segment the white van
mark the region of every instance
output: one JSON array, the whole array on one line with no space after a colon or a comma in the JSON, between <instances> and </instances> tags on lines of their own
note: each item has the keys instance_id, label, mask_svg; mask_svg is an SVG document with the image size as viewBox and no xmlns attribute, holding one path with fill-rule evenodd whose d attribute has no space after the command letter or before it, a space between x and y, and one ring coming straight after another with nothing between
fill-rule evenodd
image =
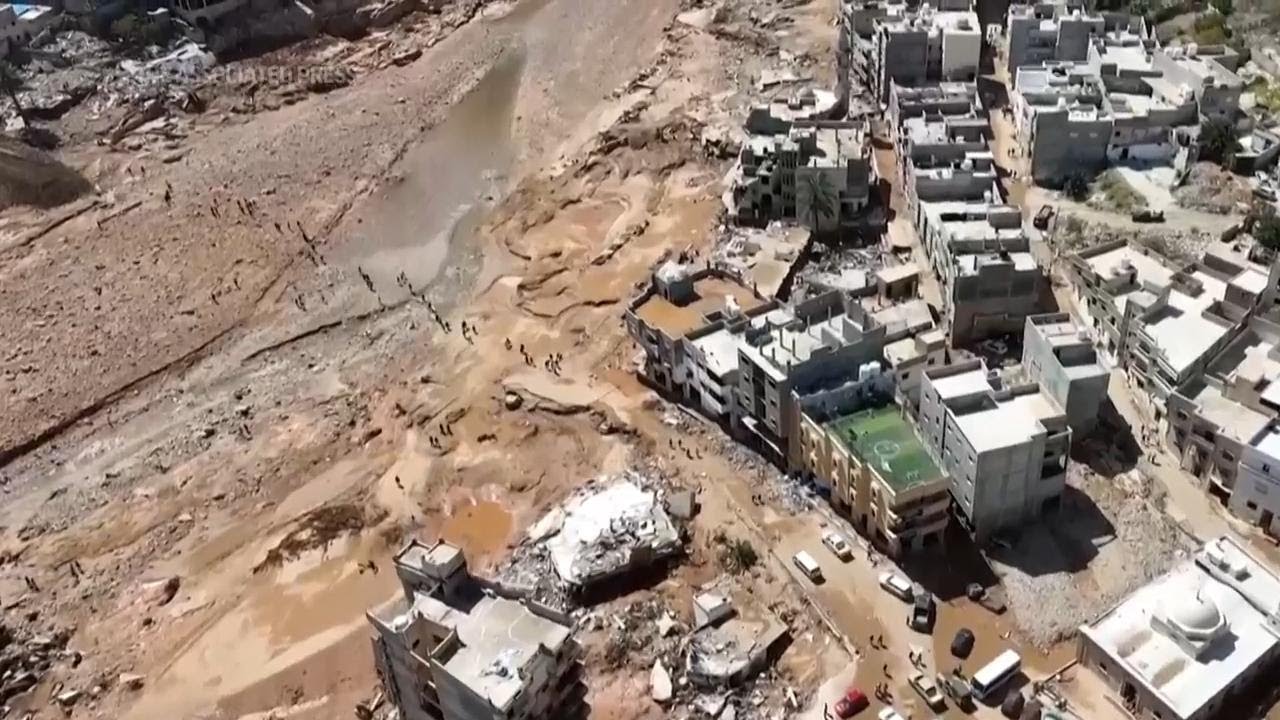
<instances>
[{"instance_id":1,"label":"white van","mask_svg":"<svg viewBox=\"0 0 1280 720\"><path fill-rule=\"evenodd\" d=\"M799 551L793 557L793 562L796 567L800 569L802 573L812 581L816 583L822 581L823 575L820 567L815 559L806 551Z\"/></svg>"}]
</instances>

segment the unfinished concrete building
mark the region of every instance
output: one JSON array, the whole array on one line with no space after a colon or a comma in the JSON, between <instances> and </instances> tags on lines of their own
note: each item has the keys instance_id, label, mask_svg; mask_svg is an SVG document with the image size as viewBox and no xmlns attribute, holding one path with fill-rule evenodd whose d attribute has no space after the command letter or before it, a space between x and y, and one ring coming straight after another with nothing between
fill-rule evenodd
<instances>
[{"instance_id":1,"label":"unfinished concrete building","mask_svg":"<svg viewBox=\"0 0 1280 720\"><path fill-rule=\"evenodd\" d=\"M385 692L404 720L502 720L585 717L585 688L582 682L581 648L574 639L570 618L531 601L516 599L497 585L471 575L460 549L443 543L428 546L414 540L395 557L395 565L405 596L392 606L366 613L374 632L372 640L374 659Z\"/></svg>"},{"instance_id":2,"label":"unfinished concrete building","mask_svg":"<svg viewBox=\"0 0 1280 720\"><path fill-rule=\"evenodd\" d=\"M869 75L874 95L881 104L888 101L892 84L913 85L939 81L972 81L977 77L983 38L977 15L969 1L944 0L934 4L922 4L916 11L908 10L876 20L872 39Z\"/></svg>"},{"instance_id":3,"label":"unfinished concrete building","mask_svg":"<svg viewBox=\"0 0 1280 720\"><path fill-rule=\"evenodd\" d=\"M1256 433L1242 449L1235 484L1227 506L1233 514L1259 527L1273 539L1280 539L1280 428L1274 418L1266 427Z\"/></svg>"},{"instance_id":4,"label":"unfinished concrete building","mask_svg":"<svg viewBox=\"0 0 1280 720\"><path fill-rule=\"evenodd\" d=\"M692 406L701 408L713 419L727 419L727 398L724 394L724 377L731 369L719 367L699 349L700 340L732 326L740 325L776 306L726 272L711 268L697 269L668 260L655 270L648 288L630 303L623 318L629 333L644 352L643 376L651 386Z\"/></svg>"},{"instance_id":5,"label":"unfinished concrete building","mask_svg":"<svg viewBox=\"0 0 1280 720\"><path fill-rule=\"evenodd\" d=\"M1032 380L1064 410L1068 424L1077 435L1087 434L1096 424L1101 404L1107 395L1109 372L1100 364L1089 333L1076 324L1066 312L1027 316L1023 341L1022 368Z\"/></svg>"},{"instance_id":6,"label":"unfinished concrete building","mask_svg":"<svg viewBox=\"0 0 1280 720\"><path fill-rule=\"evenodd\" d=\"M1179 266L1145 248L1121 240L1078 253L1069 258L1079 310L1109 365L1123 368L1132 384L1151 397L1159 413L1174 390L1202 375L1208 362L1239 334L1245 317L1264 293L1265 274L1260 284L1257 270L1236 268L1216 260Z\"/></svg>"},{"instance_id":7,"label":"unfinished concrete building","mask_svg":"<svg viewBox=\"0 0 1280 720\"><path fill-rule=\"evenodd\" d=\"M1234 539L1224 536L1211 541L1162 576L1134 592L1106 614L1078 629L1077 661L1095 673L1117 696L1110 700L1138 720L1205 720L1244 717L1242 701L1253 691L1273 686L1280 660L1280 578Z\"/></svg>"},{"instance_id":8,"label":"unfinished concrete building","mask_svg":"<svg viewBox=\"0 0 1280 720\"><path fill-rule=\"evenodd\" d=\"M793 393L803 393L827 384L842 385L862 372L861 368L882 358L886 332L861 306L857 300L839 292L830 292L792 307L760 316L761 322L747 325L737 343L738 386L735 394L735 424L760 441L779 458L785 458L797 421L798 410Z\"/></svg>"},{"instance_id":9,"label":"unfinished concrete building","mask_svg":"<svg viewBox=\"0 0 1280 720\"><path fill-rule=\"evenodd\" d=\"M1086 2L1038 2L1027 5L1013 4L1009 6L1006 25L1008 38L1007 57L1007 68L1011 78L1015 76L1019 68L1039 65L1047 61L1081 61L1086 59L1090 38L1105 32L1105 22L1102 14L1088 10Z\"/></svg>"},{"instance_id":10,"label":"unfinished concrete building","mask_svg":"<svg viewBox=\"0 0 1280 720\"><path fill-rule=\"evenodd\" d=\"M895 400L914 417L918 407L923 373L928 369L941 366L945 363L947 339L945 332L935 326L928 303L920 298L886 306L878 303L871 309L873 318L886 329L883 368L893 377Z\"/></svg>"},{"instance_id":11,"label":"unfinished concrete building","mask_svg":"<svg viewBox=\"0 0 1280 720\"><path fill-rule=\"evenodd\" d=\"M869 202L873 171L865 125L848 122L809 124L793 122L785 133L753 134L744 142L731 178L731 188L724 198L730 215L742 224L762 225L772 220L787 220L807 224L813 231L825 233L855 229L863 225L863 214Z\"/></svg>"},{"instance_id":12,"label":"unfinished concrete building","mask_svg":"<svg viewBox=\"0 0 1280 720\"><path fill-rule=\"evenodd\" d=\"M950 478L950 489L960 521L980 543L1002 530L1012 528L1059 506L1064 487L1072 432L1062 409L1034 383L1006 387L997 374L988 372L982 360L974 360L925 372L921 394L920 427L926 444Z\"/></svg>"},{"instance_id":13,"label":"unfinished concrete building","mask_svg":"<svg viewBox=\"0 0 1280 720\"><path fill-rule=\"evenodd\" d=\"M794 471L805 473L829 489L832 506L849 520L857 530L890 556L896 557L927 548L941 548L949 519L950 481L928 453L903 411L893 404L867 407L865 399L842 403L807 403L801 418Z\"/></svg>"},{"instance_id":14,"label":"unfinished concrete building","mask_svg":"<svg viewBox=\"0 0 1280 720\"><path fill-rule=\"evenodd\" d=\"M1072 173L1093 173L1113 162L1135 161L1169 163L1180 169L1197 159L1195 141L1202 118L1233 120L1238 115L1242 82L1232 69L1238 60L1233 53L1213 48L1203 52L1194 46L1160 49L1149 38L1126 30L1109 30L1088 40L1086 57L1076 60L1054 60L1016 68L1010 100L1019 143L1030 158L1032 177L1038 182L1056 184Z\"/></svg>"}]
</instances>

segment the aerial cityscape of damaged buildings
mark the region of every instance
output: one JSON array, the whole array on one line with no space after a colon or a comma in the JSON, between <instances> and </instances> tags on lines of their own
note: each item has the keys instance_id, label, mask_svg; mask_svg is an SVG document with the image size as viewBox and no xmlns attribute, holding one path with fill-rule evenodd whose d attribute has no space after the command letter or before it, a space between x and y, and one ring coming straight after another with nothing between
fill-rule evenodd
<instances>
[{"instance_id":1,"label":"aerial cityscape of damaged buildings","mask_svg":"<svg viewBox=\"0 0 1280 720\"><path fill-rule=\"evenodd\" d=\"M1064 2L1010 6L1004 27L983 27L968 0L906 3L853 0L840 6L841 88L790 88L749 109L725 187L721 248L709 258L667 254L622 313L643 382L812 490L867 551L896 559L936 556L957 540L988 549L1032 526L1052 526L1072 502L1069 474L1085 441L1116 428L1111 389L1122 383L1148 412L1159 440L1236 521L1280 538L1280 261L1246 234L1233 236L1194 259L1163 257L1159 247L1126 239L1062 248L1014 182L1060 189L1073 175L1092 177L1117 164L1140 163L1184 171L1199 160L1203 124L1223 119L1240 130L1236 169L1250 173L1273 164L1277 151L1242 108L1241 57L1227 45L1161 44L1141 16ZM406 599L390 611L370 611L377 663L387 691L405 718L571 717L579 708L584 675L573 633L601 584L679 560L696 500L655 478L634 474L597 480L530 529L507 573L491 581L471 576L457 547L410 544L396 559ZM1244 545L1227 536L1201 539L1198 549L1078 630L1076 663L1094 674L1128 718L1210 718L1280 663L1280 579ZM787 630L765 607L732 614L729 588L698 593L680 681L660 661L653 669L654 699L666 703L683 683L727 687L756 674ZM804 552L793 559L801 575L816 582L822 569ZM980 90L979 76L994 69L1008 97ZM1021 177L1006 169L1006 157L1027 160ZM712 718L734 706L721 699Z\"/></svg>"}]
</instances>

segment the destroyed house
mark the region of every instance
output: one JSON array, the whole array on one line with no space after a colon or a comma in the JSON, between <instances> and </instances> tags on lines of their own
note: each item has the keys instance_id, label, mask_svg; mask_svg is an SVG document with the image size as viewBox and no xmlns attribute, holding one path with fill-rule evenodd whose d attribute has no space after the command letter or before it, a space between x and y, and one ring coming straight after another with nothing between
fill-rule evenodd
<instances>
[{"instance_id":1,"label":"destroyed house","mask_svg":"<svg viewBox=\"0 0 1280 720\"><path fill-rule=\"evenodd\" d=\"M581 651L567 616L506 591L503 587L471 575L460 549L444 543L429 546L414 540L395 557L395 565L405 596L388 606L366 613L373 630L373 655L383 688L403 720L503 720L584 717L585 688L582 682Z\"/></svg>"}]
</instances>

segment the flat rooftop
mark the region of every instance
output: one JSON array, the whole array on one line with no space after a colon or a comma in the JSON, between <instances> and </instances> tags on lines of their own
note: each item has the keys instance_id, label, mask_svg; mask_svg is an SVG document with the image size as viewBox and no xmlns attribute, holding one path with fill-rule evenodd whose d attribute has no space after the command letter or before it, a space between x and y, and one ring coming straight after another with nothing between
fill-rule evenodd
<instances>
[{"instance_id":1,"label":"flat rooftop","mask_svg":"<svg viewBox=\"0 0 1280 720\"><path fill-rule=\"evenodd\" d=\"M1204 356L1210 349L1230 332L1229 324L1208 319L1203 315L1210 306L1224 298L1226 286L1222 281L1201 271L1196 271L1192 276L1203 284L1203 290L1194 296L1175 290L1170 291L1167 308L1156 312L1154 318L1145 324L1146 331L1174 371L1181 374Z\"/></svg>"},{"instance_id":2,"label":"flat rooftop","mask_svg":"<svg viewBox=\"0 0 1280 720\"><path fill-rule=\"evenodd\" d=\"M846 448L869 466L897 493L941 478L944 474L933 461L910 425L902 416L898 407L890 405L885 407L860 411L829 422L826 427L837 437Z\"/></svg>"},{"instance_id":3,"label":"flat rooftop","mask_svg":"<svg viewBox=\"0 0 1280 720\"><path fill-rule=\"evenodd\" d=\"M938 378L931 378L931 382L935 390L943 401L992 391L993 389L985 371L980 368L969 370Z\"/></svg>"},{"instance_id":4,"label":"flat rooftop","mask_svg":"<svg viewBox=\"0 0 1280 720\"><path fill-rule=\"evenodd\" d=\"M973 275L978 273L982 267L1006 264L1011 266L1016 272L1031 272L1039 270L1031 252L1010 252L1008 253L980 253L958 254L954 258L954 262L960 275Z\"/></svg>"},{"instance_id":5,"label":"flat rooftop","mask_svg":"<svg viewBox=\"0 0 1280 720\"><path fill-rule=\"evenodd\" d=\"M776 379L780 379L785 375L784 370L796 365L805 363L822 350L833 350L862 341L866 328L846 314L841 313L820 321L804 323L788 313L789 322L773 327L766 341L756 346L743 339L738 342L739 350ZM773 322L774 313L768 313L765 317Z\"/></svg>"},{"instance_id":6,"label":"flat rooftop","mask_svg":"<svg viewBox=\"0 0 1280 720\"><path fill-rule=\"evenodd\" d=\"M956 415L956 424L977 453L999 449L1028 442L1037 436L1047 433L1043 423L1063 415L1054 402L1040 391L1016 396L975 411Z\"/></svg>"},{"instance_id":7,"label":"flat rooftop","mask_svg":"<svg viewBox=\"0 0 1280 720\"><path fill-rule=\"evenodd\" d=\"M1100 619L1079 629L1109 656L1112 663L1166 703L1182 718L1191 717L1248 673L1258 670L1258 664L1280 641L1266 616L1276 613L1280 597L1280 579L1230 538L1224 537L1211 542L1163 576L1136 591ZM1201 650L1190 652L1174 639L1184 627L1197 643L1207 638ZM1206 567L1226 568L1211 573Z\"/></svg>"},{"instance_id":8,"label":"flat rooftop","mask_svg":"<svg viewBox=\"0 0 1280 720\"><path fill-rule=\"evenodd\" d=\"M886 327L886 334L892 336L903 332L910 333L934 326L934 321L927 302L922 299L917 298L871 311L871 316L880 325Z\"/></svg>"},{"instance_id":9,"label":"flat rooftop","mask_svg":"<svg viewBox=\"0 0 1280 720\"><path fill-rule=\"evenodd\" d=\"M650 326L671 337L680 337L705 324L708 315L726 310L726 298L732 297L742 312L747 312L763 304L749 289L737 283L718 277L705 277L694 282L695 298L687 304L676 305L657 293L652 294L635 311L638 318Z\"/></svg>"},{"instance_id":10,"label":"flat rooftop","mask_svg":"<svg viewBox=\"0 0 1280 720\"><path fill-rule=\"evenodd\" d=\"M527 681L522 672L537 653L540 645L554 655L572 635L569 628L533 613L518 602L486 595L469 608L451 606L429 596L417 595L412 609L424 617L455 630L462 646L442 661L445 670L498 708L508 708Z\"/></svg>"},{"instance_id":11,"label":"flat rooftop","mask_svg":"<svg viewBox=\"0 0 1280 720\"><path fill-rule=\"evenodd\" d=\"M1167 286L1175 273L1175 269L1167 265L1159 259L1144 253L1128 244L1088 258L1084 261L1091 270L1104 278L1111 277L1112 273L1124 272L1123 266L1127 261L1136 272L1138 284L1149 283L1159 287Z\"/></svg>"},{"instance_id":12,"label":"flat rooftop","mask_svg":"<svg viewBox=\"0 0 1280 720\"><path fill-rule=\"evenodd\" d=\"M706 367L721 379L738 369L738 361L737 346L739 337L724 327L714 332L692 341L692 345L704 355Z\"/></svg>"},{"instance_id":13,"label":"flat rooftop","mask_svg":"<svg viewBox=\"0 0 1280 720\"><path fill-rule=\"evenodd\" d=\"M1191 399L1199 406L1201 416L1218 426L1219 432L1243 443L1247 442L1270 423L1271 418L1225 396L1222 391L1210 384L1203 384Z\"/></svg>"}]
</instances>

